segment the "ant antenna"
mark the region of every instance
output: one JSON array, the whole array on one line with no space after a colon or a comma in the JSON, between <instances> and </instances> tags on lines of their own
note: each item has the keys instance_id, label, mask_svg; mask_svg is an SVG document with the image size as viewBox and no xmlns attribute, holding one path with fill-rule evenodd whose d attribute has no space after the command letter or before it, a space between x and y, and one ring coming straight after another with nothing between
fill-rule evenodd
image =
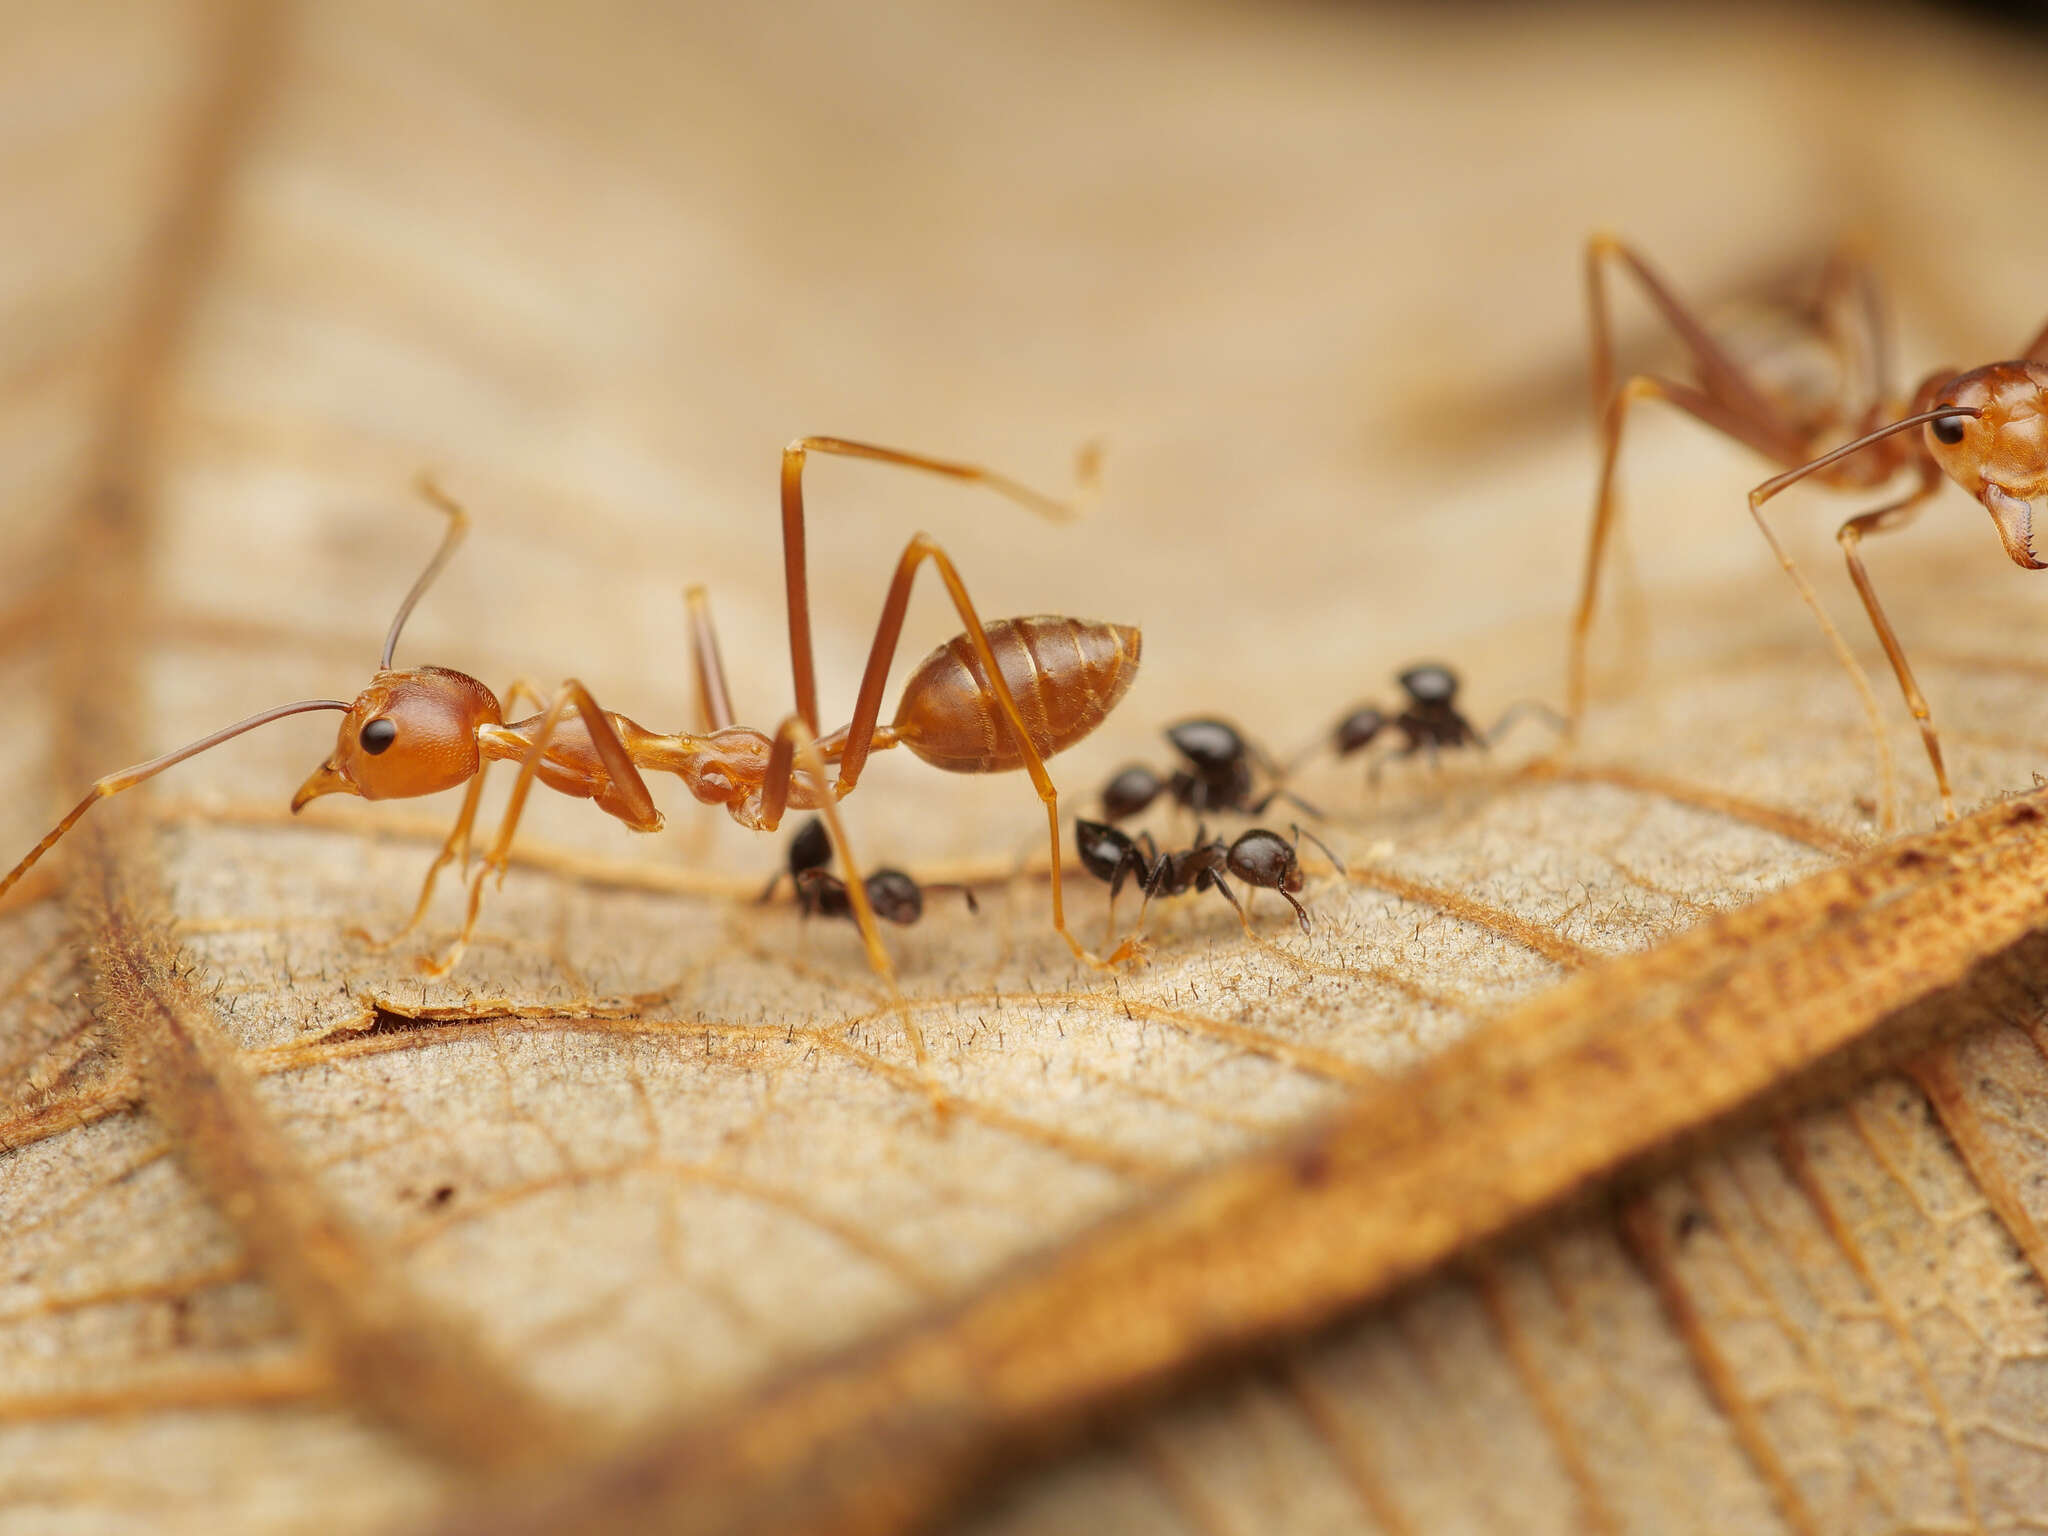
<instances>
[{"instance_id":1,"label":"ant antenna","mask_svg":"<svg viewBox=\"0 0 2048 1536\"><path fill-rule=\"evenodd\" d=\"M430 473L422 473L415 483L420 495L449 516L449 526L439 547L400 605L387 633L379 666L380 671L390 671L400 632L420 598L445 565L467 532L469 521L466 511L444 490Z\"/></svg>"},{"instance_id":2,"label":"ant antenna","mask_svg":"<svg viewBox=\"0 0 2048 1536\"><path fill-rule=\"evenodd\" d=\"M1296 823L1291 826L1297 848L1301 839L1305 837L1320 850L1338 874L1348 876L1348 871L1345 865L1320 837Z\"/></svg>"},{"instance_id":3,"label":"ant antenna","mask_svg":"<svg viewBox=\"0 0 2048 1536\"><path fill-rule=\"evenodd\" d=\"M279 719L298 714L326 710L348 713L351 704L334 700L306 700L275 707L224 728L172 752L97 780L86 795L0 882L0 897L16 884L29 869L100 800L129 789L171 767L253 729Z\"/></svg>"},{"instance_id":4,"label":"ant antenna","mask_svg":"<svg viewBox=\"0 0 2048 1536\"><path fill-rule=\"evenodd\" d=\"M1753 509L1794 483L1847 457L1884 438L1941 420L1982 415L1978 408L1945 406L1918 413L1886 425L1851 441L1820 457L1763 482L1749 494Z\"/></svg>"}]
</instances>

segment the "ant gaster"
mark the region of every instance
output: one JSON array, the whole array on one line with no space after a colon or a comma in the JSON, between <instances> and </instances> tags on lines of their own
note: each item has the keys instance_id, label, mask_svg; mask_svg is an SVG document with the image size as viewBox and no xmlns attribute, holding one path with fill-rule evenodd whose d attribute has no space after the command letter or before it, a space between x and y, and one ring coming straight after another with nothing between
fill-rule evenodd
<instances>
[{"instance_id":1,"label":"ant gaster","mask_svg":"<svg viewBox=\"0 0 2048 1536\"><path fill-rule=\"evenodd\" d=\"M807 917L853 918L853 907L846 880L827 869L833 857L831 839L823 821L813 816L792 837L786 867L800 911ZM920 921L926 892L954 888L961 892L971 913L980 909L971 887L946 885L920 886L907 872L892 868L880 868L867 875L863 881L870 906L877 918L906 926ZM785 872L779 870L770 880L758 900L768 902Z\"/></svg>"},{"instance_id":2,"label":"ant gaster","mask_svg":"<svg viewBox=\"0 0 2048 1536\"><path fill-rule=\"evenodd\" d=\"M1086 872L1110 885L1112 905L1127 875L1135 876L1148 904L1153 897L1213 889L1230 902L1249 933L1249 917L1222 876L1227 872L1250 886L1276 891L1291 905L1304 932L1309 931L1309 916L1294 895L1304 887L1296 841L1306 835L1340 871L1343 866L1320 840L1296 825L1293 842L1265 828L1252 828L1230 843L1206 838L1206 829L1200 829L1191 848L1160 854L1148 832L1135 840L1108 823L1076 819L1076 847Z\"/></svg>"},{"instance_id":3,"label":"ant gaster","mask_svg":"<svg viewBox=\"0 0 2048 1536\"><path fill-rule=\"evenodd\" d=\"M1605 549L1616 511L1616 472L1627 413L1637 400L1660 399L1785 467L1749 493L1750 513L1859 690L1880 757L1886 827L1897 822L1895 771L1872 686L1808 583L1761 514L1765 501L1808 476L1840 489L1874 489L1904 470L1914 478L1903 496L1846 520L1836 532L1850 575L1920 731L1947 819L1955 816L1952 791L1930 711L1858 550L1863 538L1908 524L1947 476L1987 508L2009 559L2027 570L2048 566L2034 546L2034 500L2048 494L2048 326L2014 358L1963 371L1945 368L1929 374L1909 397L1891 393L1881 300L1873 276L1860 260L1840 254L1824 270L1812 319L1843 363L1841 387L1830 398L1801 398L1769 387L1720 345L1634 249L1603 233L1587 246L1593 401L1602 437L1602 468L1580 592L1570 632L1568 715L1574 727L1585 712L1587 643ZM1639 374L1617 388L1605 280L1609 261L1630 273L1689 354L1692 382Z\"/></svg>"},{"instance_id":4,"label":"ant gaster","mask_svg":"<svg viewBox=\"0 0 2048 1536\"><path fill-rule=\"evenodd\" d=\"M392 619L377 673L353 701L307 700L267 710L155 759L104 777L0 883L3 894L97 803L247 731L296 713L331 710L343 714L334 750L293 795L294 812L322 794L345 793L373 800L417 796L469 784L455 826L428 871L417 905L396 939L422 920L439 871L460 855L466 868L484 773L491 761L516 761L520 769L497 834L473 873L461 933L432 972L451 970L474 933L485 878L503 877L516 827L534 783L590 801L634 830L652 832L663 824L641 770L673 771L699 801L724 807L744 827L773 831L790 807L822 810L832 829L854 915L872 968L893 987L894 973L835 807L855 787L871 753L902 744L932 766L963 774L1025 769L1046 809L1051 846L1051 921L1078 959L1102 966L1128 957L1122 952L1100 961L1067 929L1063 910L1057 793L1043 760L1087 736L1127 691L1140 661L1141 636L1135 627L1043 615L983 624L948 554L922 533L904 547L886 595L850 724L821 738L806 576L802 474L809 452L879 461L983 485L1044 516L1069 517L1072 508L980 467L833 438L796 439L784 450L781 475L784 569L796 709L771 734L736 724L704 592L688 593L698 697L709 731L663 735L600 707L581 682L564 680L539 714L507 723L497 695L475 677L440 667L392 668L403 623L467 530L465 511L428 479L420 489L449 519L446 536ZM930 654L908 679L893 723L879 724L882 697L918 568L928 559L935 567L966 630ZM1092 452L1083 451L1082 478L1092 480ZM537 693L516 683L507 698Z\"/></svg>"},{"instance_id":5,"label":"ant gaster","mask_svg":"<svg viewBox=\"0 0 2048 1536\"><path fill-rule=\"evenodd\" d=\"M1142 812L1164 792L1179 806L1197 813L1224 812L1262 813L1277 797L1291 800L1312 816L1320 813L1278 783L1259 798L1253 799L1253 762L1271 779L1278 780L1285 774L1257 745L1247 740L1233 725L1220 719L1200 718L1180 722L1163 733L1186 765L1163 777L1145 765L1130 765L1116 773L1102 791L1104 817L1111 822L1125 820Z\"/></svg>"}]
</instances>

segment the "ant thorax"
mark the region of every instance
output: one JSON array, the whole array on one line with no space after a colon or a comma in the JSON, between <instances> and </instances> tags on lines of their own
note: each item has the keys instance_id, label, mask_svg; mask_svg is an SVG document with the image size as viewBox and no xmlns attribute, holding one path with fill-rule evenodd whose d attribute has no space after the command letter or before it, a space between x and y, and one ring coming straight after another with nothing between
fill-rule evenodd
<instances>
[{"instance_id":1,"label":"ant thorax","mask_svg":"<svg viewBox=\"0 0 2048 1536\"><path fill-rule=\"evenodd\" d=\"M638 736L622 734L639 765L676 774L699 802L724 807L738 823L752 830L771 830L764 812L764 797L773 745L770 736L755 728L735 725L704 735L655 735L625 721L621 722ZM810 779L800 775L789 780L786 807L815 810L823 803ZM828 762L837 755L820 746Z\"/></svg>"}]
</instances>

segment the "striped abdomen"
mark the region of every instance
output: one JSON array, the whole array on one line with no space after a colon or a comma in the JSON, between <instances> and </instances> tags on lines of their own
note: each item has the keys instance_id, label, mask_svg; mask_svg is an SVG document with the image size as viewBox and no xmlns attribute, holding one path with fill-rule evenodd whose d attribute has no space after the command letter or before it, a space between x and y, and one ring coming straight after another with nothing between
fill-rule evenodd
<instances>
[{"instance_id":1,"label":"striped abdomen","mask_svg":"<svg viewBox=\"0 0 2048 1536\"><path fill-rule=\"evenodd\" d=\"M1049 757L1080 741L1104 719L1132 684L1140 660L1141 636L1135 627L1054 616L1037 616L997 621L985 628L990 646L1040 757ZM923 661L908 680L893 727L898 739L931 765L952 772L1000 772L1024 766L1017 743L966 634L944 643Z\"/></svg>"}]
</instances>

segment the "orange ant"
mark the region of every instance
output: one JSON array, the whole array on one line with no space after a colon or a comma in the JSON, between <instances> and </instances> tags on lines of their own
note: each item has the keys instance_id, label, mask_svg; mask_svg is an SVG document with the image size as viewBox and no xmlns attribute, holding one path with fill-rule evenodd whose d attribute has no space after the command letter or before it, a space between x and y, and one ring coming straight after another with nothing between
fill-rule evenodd
<instances>
[{"instance_id":1,"label":"orange ant","mask_svg":"<svg viewBox=\"0 0 2048 1536\"><path fill-rule=\"evenodd\" d=\"M520 769L496 836L470 879L461 933L440 961L421 963L431 975L452 970L473 935L485 879L502 881L516 827L534 782L593 803L635 831L654 832L664 825L640 770L674 771L701 802L725 807L744 827L774 831L790 807L823 811L844 872L845 888L872 967L893 989L894 973L836 809L874 752L902 744L934 767L967 774L1025 769L1045 807L1050 831L1052 923L1078 959L1102 967L1132 957L1130 944L1099 960L1068 931L1063 908L1057 793L1042 760L1085 738L1125 694L1140 662L1141 636L1135 627L1043 615L983 624L949 556L925 533L908 541L889 586L850 724L820 738L805 566L802 473L809 452L874 460L982 485L1043 516L1070 517L1071 507L980 467L834 438L797 439L784 450L781 479L784 562L796 710L771 734L736 724L704 589L688 591L693 659L707 733L662 735L599 707L583 683L566 679L538 715L507 723L498 698L476 677L433 666L393 670L394 649L411 611L459 544L469 523L464 510L429 478L420 491L448 517L448 532L391 621L377 672L353 702L306 700L269 709L172 752L101 779L0 883L2 895L98 802L256 727L296 714L329 709L344 714L333 753L293 795L294 813L322 794L347 793L374 800L425 795L468 783L456 824L430 866L414 911L389 945L422 921L441 869L460 855L466 872L483 778L491 761L517 761ZM966 629L928 656L907 681L892 724L877 719L917 569L928 559L936 568ZM1080 465L1084 487L1093 480L1093 454L1085 450ZM515 683L507 697L541 698L529 685Z\"/></svg>"},{"instance_id":2,"label":"orange ant","mask_svg":"<svg viewBox=\"0 0 2048 1536\"><path fill-rule=\"evenodd\" d=\"M1932 716L1858 552L1863 537L1903 527L1947 476L1987 507L2010 559L2027 569L2048 567L2034 549L2031 499L2048 491L2048 327L2037 334L2017 358L1964 371L1946 368L1930 373L1906 400L1891 394L1881 303L1874 278L1859 260L1840 254L1825 268L1809 322L1843 364L1841 386L1827 399L1767 387L1717 342L1635 250L1605 233L1589 241L1586 270L1591 313L1592 389L1603 440L1602 469L1581 589L1571 628L1567 717L1574 728L1584 712L1587 644L1604 551L1614 518L1616 469L1628 408L1639 399L1660 399L1786 468L1750 491L1749 506L1756 523L1858 688L1879 752L1887 829L1897 821L1895 769L1872 686L1814 592L1761 514L1764 502L1808 476L1840 489L1875 489L1905 470L1916 477L1903 496L1845 520L1836 534L1847 568L1923 738L1947 820L1955 817L1953 796ZM1637 374L1616 390L1605 273L1610 260L1630 273L1689 354L1694 382Z\"/></svg>"}]
</instances>

